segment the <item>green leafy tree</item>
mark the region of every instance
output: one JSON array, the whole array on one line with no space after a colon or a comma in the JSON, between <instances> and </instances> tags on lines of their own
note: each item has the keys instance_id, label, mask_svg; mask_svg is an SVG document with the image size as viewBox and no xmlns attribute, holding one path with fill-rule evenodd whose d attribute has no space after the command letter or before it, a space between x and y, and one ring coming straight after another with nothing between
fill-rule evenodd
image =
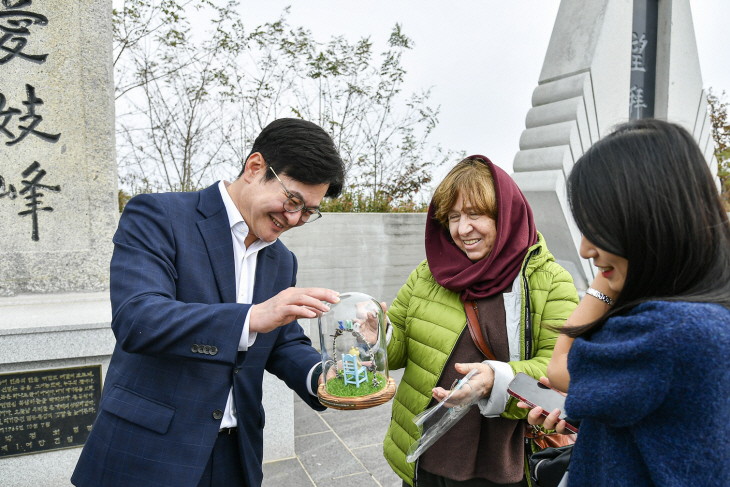
<instances>
[{"instance_id":1,"label":"green leafy tree","mask_svg":"<svg viewBox=\"0 0 730 487\"><path fill-rule=\"evenodd\" d=\"M429 107L429 90L407 96L401 92L406 73L402 65L402 53L413 46L397 24L389 37L386 52L376 55L369 37L350 42L340 36L320 44L308 29L291 27L287 20L290 11L286 8L279 19L246 31L237 11L238 4L232 0L221 6L211 0L179 2L172 0L125 0L122 8L114 12L120 180L126 192L196 190L219 178L233 178L240 170L256 135L272 120L290 115L316 122L331 134L348 166L347 198L358 203L351 211L411 211L423 208L413 199L431 180L430 170L452 155L431 144L429 138L437 124L438 108ZM204 32L191 28L188 15L193 11L197 17L210 17L209 28ZM350 205L331 202L332 209L347 209Z\"/></svg>"},{"instance_id":2,"label":"green leafy tree","mask_svg":"<svg viewBox=\"0 0 730 487\"><path fill-rule=\"evenodd\" d=\"M714 153L718 164L718 175L721 185L721 194L727 211L730 211L730 122L728 119L728 106L725 100L726 96L724 90L718 97L710 88L708 98L708 109L711 121L712 128L711 132L715 145L715 149Z\"/></svg>"}]
</instances>

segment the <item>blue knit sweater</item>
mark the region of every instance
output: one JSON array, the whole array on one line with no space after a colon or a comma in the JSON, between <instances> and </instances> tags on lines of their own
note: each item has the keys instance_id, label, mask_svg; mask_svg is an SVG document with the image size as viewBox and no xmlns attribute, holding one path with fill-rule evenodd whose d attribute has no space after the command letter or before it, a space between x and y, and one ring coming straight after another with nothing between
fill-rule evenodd
<instances>
[{"instance_id":1,"label":"blue knit sweater","mask_svg":"<svg viewBox=\"0 0 730 487\"><path fill-rule=\"evenodd\" d=\"M730 310L715 304L655 301L642 304L625 315L612 318L588 340L577 337L569 353L570 388L565 407L569 417L582 420L570 467L569 486L663 486L730 486Z\"/></svg>"}]
</instances>

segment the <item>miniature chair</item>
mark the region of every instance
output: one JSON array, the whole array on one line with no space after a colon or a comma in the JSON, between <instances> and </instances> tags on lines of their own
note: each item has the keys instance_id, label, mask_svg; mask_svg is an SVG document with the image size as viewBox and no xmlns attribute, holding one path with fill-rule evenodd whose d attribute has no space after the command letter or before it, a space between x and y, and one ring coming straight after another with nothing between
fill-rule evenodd
<instances>
[{"instance_id":1,"label":"miniature chair","mask_svg":"<svg viewBox=\"0 0 730 487\"><path fill-rule=\"evenodd\" d=\"M367 380L367 371L366 367L358 364L357 358L355 355L347 354L342 354L342 360L344 376L344 384L355 384L358 389L359 385Z\"/></svg>"}]
</instances>

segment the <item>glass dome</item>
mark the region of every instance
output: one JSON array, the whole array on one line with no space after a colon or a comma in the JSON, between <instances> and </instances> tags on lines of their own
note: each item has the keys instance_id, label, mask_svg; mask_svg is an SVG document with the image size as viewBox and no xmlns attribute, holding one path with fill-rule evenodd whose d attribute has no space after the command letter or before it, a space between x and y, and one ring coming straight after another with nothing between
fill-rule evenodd
<instances>
[{"instance_id":1,"label":"glass dome","mask_svg":"<svg viewBox=\"0 0 730 487\"><path fill-rule=\"evenodd\" d=\"M319 386L318 395L320 402L327 407L338 409L364 409L382 404L390 400L395 392L395 382L389 375L387 361L385 315L379 303L369 295L354 292L340 294L340 302L330 305L330 310L318 317L320 345L325 383Z\"/></svg>"}]
</instances>

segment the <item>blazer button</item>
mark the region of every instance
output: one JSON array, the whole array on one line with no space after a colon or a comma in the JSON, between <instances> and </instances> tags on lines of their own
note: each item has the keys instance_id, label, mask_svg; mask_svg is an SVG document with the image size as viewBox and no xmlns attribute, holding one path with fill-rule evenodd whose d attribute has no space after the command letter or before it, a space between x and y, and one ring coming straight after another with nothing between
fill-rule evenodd
<instances>
[{"instance_id":1,"label":"blazer button","mask_svg":"<svg viewBox=\"0 0 730 487\"><path fill-rule=\"evenodd\" d=\"M209 353L211 355L216 355L218 351L217 347L211 345Z\"/></svg>"},{"instance_id":2,"label":"blazer button","mask_svg":"<svg viewBox=\"0 0 730 487\"><path fill-rule=\"evenodd\" d=\"M237 367L237 368L234 369L234 374L238 374L240 370L241 369Z\"/></svg>"},{"instance_id":3,"label":"blazer button","mask_svg":"<svg viewBox=\"0 0 730 487\"><path fill-rule=\"evenodd\" d=\"M202 352L205 354L209 354L210 353L210 349L211 347L207 345L206 344L203 348Z\"/></svg>"},{"instance_id":4,"label":"blazer button","mask_svg":"<svg viewBox=\"0 0 730 487\"><path fill-rule=\"evenodd\" d=\"M220 410L215 410L213 413L213 417L215 420L219 420L222 419L223 415L223 412Z\"/></svg>"},{"instance_id":5,"label":"blazer button","mask_svg":"<svg viewBox=\"0 0 730 487\"><path fill-rule=\"evenodd\" d=\"M191 346L191 351L194 353L199 353L199 346L197 344L193 344L192 348Z\"/></svg>"}]
</instances>

